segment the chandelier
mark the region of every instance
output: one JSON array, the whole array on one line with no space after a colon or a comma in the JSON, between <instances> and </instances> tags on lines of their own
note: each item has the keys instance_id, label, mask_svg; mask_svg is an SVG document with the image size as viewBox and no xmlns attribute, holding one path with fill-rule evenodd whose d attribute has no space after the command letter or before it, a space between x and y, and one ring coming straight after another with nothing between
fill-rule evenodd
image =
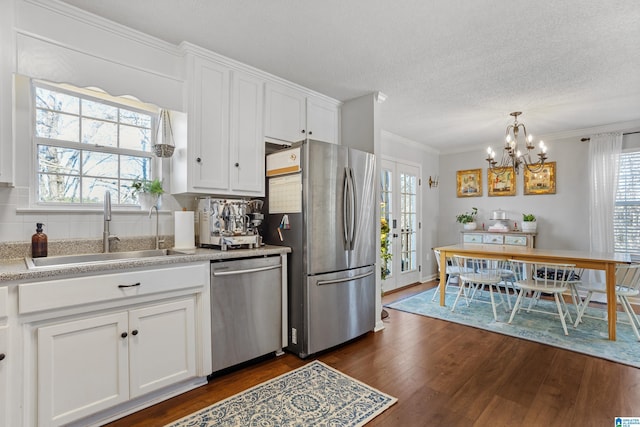
<instances>
[{"instance_id":1,"label":"chandelier","mask_svg":"<svg viewBox=\"0 0 640 427\"><path fill-rule=\"evenodd\" d=\"M514 117L514 123L508 126L505 133L505 140L501 162L498 163L495 159L496 154L490 146L487 150L487 160L489 167L494 173L501 174L505 172L511 167L516 174L519 174L520 166L523 165L531 172L535 173L541 171L547 158L546 152L547 148L542 140L539 144L539 151L537 154L538 159L534 162L531 155L531 151L535 149L533 142L533 136L528 134L524 124L518 122L518 116L522 114L521 112L513 112L509 114ZM521 152L518 146L520 130L523 132L525 153Z\"/></svg>"}]
</instances>

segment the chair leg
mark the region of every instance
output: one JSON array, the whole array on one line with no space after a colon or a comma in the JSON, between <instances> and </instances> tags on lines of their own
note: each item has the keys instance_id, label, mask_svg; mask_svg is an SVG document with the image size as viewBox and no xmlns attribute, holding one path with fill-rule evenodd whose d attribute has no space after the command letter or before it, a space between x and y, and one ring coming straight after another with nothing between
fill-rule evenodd
<instances>
[{"instance_id":1,"label":"chair leg","mask_svg":"<svg viewBox=\"0 0 640 427\"><path fill-rule=\"evenodd\" d=\"M520 289L515 303L508 322L509 324L513 322L512 321L517 311L519 311L519 307L522 303L522 298L524 293L524 289Z\"/></svg>"},{"instance_id":2,"label":"chair leg","mask_svg":"<svg viewBox=\"0 0 640 427\"><path fill-rule=\"evenodd\" d=\"M579 309L576 321L573 327L577 327L578 325L582 320L583 315L590 302L593 295L593 291L588 291L586 298L583 301Z\"/></svg>"},{"instance_id":3,"label":"chair leg","mask_svg":"<svg viewBox=\"0 0 640 427\"><path fill-rule=\"evenodd\" d=\"M441 284L439 283L433 296L432 297L431 302L434 302L436 298L436 296L440 296L439 295ZM445 288L445 293L446 291L446 286Z\"/></svg>"},{"instance_id":4,"label":"chair leg","mask_svg":"<svg viewBox=\"0 0 640 427\"><path fill-rule=\"evenodd\" d=\"M629 302L627 297L619 295L618 298L623 306L624 310L629 318L632 328L635 334L640 342L640 334L636 325L638 321L638 318L633 311L633 309Z\"/></svg>"},{"instance_id":5,"label":"chair leg","mask_svg":"<svg viewBox=\"0 0 640 427\"><path fill-rule=\"evenodd\" d=\"M565 317L565 313L563 313L563 309L561 304L560 301L559 294L555 292L554 297L555 301L558 309L558 311L565 335L568 335L568 331L566 326Z\"/></svg>"},{"instance_id":6,"label":"chair leg","mask_svg":"<svg viewBox=\"0 0 640 427\"><path fill-rule=\"evenodd\" d=\"M469 301L466 294L465 287L465 283L461 282L460 280L459 285L460 287L455 299L455 300L451 309L452 313L454 311L458 301L462 293L463 294L464 293L465 298L467 306L469 306Z\"/></svg>"},{"instance_id":7,"label":"chair leg","mask_svg":"<svg viewBox=\"0 0 640 427\"><path fill-rule=\"evenodd\" d=\"M493 313L495 322L496 320L497 322L497 315L495 302L493 292L493 286L489 285L488 284L489 288L490 297Z\"/></svg>"}]
</instances>

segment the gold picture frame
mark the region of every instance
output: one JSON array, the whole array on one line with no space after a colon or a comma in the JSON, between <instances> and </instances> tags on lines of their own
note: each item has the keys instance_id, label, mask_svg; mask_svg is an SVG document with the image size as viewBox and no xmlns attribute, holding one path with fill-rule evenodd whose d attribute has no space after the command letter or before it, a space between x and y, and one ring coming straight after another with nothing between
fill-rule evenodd
<instances>
[{"instance_id":1,"label":"gold picture frame","mask_svg":"<svg viewBox=\"0 0 640 427\"><path fill-rule=\"evenodd\" d=\"M496 169L487 169L488 191L488 196L514 196L516 193L516 185L515 172L512 167L497 167Z\"/></svg>"},{"instance_id":2,"label":"gold picture frame","mask_svg":"<svg viewBox=\"0 0 640 427\"><path fill-rule=\"evenodd\" d=\"M527 195L552 194L556 194L556 162L548 162L550 163L545 163L541 170L537 172L532 172L525 168L524 171L524 194Z\"/></svg>"},{"instance_id":3,"label":"gold picture frame","mask_svg":"<svg viewBox=\"0 0 640 427\"><path fill-rule=\"evenodd\" d=\"M482 169L473 169L469 170L461 170L456 172L457 192L457 197L477 197L482 196L482 180L481 175Z\"/></svg>"}]
</instances>

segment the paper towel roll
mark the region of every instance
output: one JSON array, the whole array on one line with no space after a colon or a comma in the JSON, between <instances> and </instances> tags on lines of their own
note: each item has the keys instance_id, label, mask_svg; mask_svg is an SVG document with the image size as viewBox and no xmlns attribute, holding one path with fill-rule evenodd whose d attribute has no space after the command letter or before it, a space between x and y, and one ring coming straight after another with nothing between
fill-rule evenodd
<instances>
[{"instance_id":1,"label":"paper towel roll","mask_svg":"<svg viewBox=\"0 0 640 427\"><path fill-rule=\"evenodd\" d=\"M174 246L177 249L195 249L194 219L194 211L176 211L174 221L174 237L175 241Z\"/></svg>"}]
</instances>

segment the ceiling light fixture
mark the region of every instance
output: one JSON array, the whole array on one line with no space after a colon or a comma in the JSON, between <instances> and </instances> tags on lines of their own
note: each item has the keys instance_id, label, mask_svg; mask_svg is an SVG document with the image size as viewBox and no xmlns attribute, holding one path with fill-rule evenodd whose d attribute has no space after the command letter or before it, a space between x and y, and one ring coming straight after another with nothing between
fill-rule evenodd
<instances>
[{"instance_id":1,"label":"ceiling light fixture","mask_svg":"<svg viewBox=\"0 0 640 427\"><path fill-rule=\"evenodd\" d=\"M503 155L499 164L495 159L495 153L490 146L487 150L488 155L486 159L489 164L489 168L494 172L499 174L503 173L511 167L517 175L522 164L531 172L538 172L542 169L547 158L546 152L547 148L542 140L539 144L538 160L534 162L531 157L531 150L535 149L533 142L533 135L528 134L524 124L518 122L518 116L522 114L521 112L513 112L509 114L514 117L514 123L508 126L505 133L505 141L503 149ZM526 152L522 153L518 147L520 130L523 130Z\"/></svg>"}]
</instances>

